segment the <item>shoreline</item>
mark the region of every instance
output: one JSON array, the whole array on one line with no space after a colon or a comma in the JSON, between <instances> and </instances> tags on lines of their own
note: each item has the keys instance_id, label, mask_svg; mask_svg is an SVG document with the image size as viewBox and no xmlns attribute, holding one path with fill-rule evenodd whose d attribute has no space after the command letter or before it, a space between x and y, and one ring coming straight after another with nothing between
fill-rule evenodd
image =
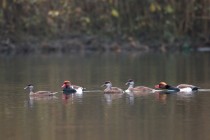
<instances>
[{"instance_id":1,"label":"shoreline","mask_svg":"<svg viewBox=\"0 0 210 140\"><path fill-rule=\"evenodd\" d=\"M124 38L126 39L120 38L113 38L111 39L107 37L95 36L87 36L73 35L71 36L61 37L57 38L45 39L37 39L35 36L31 39L27 39L15 41L11 41L11 39L0 40L0 55L8 55L31 54L31 53L38 54L48 54L59 53L63 54L79 52L112 52L116 53L131 52L138 52L142 53L151 52L158 52L163 53L172 52L170 53L179 52L210 52L210 45L206 43L199 42L194 44L190 42L177 41L172 43L167 43L160 41L155 40L150 42L148 41L141 42L137 39L132 37Z\"/></svg>"}]
</instances>

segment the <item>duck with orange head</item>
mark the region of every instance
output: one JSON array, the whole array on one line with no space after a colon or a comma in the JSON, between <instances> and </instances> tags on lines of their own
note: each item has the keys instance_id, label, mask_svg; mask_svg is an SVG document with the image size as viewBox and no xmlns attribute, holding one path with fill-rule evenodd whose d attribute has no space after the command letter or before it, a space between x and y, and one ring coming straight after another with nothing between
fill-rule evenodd
<instances>
[{"instance_id":1,"label":"duck with orange head","mask_svg":"<svg viewBox=\"0 0 210 140\"><path fill-rule=\"evenodd\" d=\"M65 80L63 83L63 85L61 86L63 89L63 93L66 94L73 94L71 93L82 94L83 92L83 87L74 85L73 86L69 80Z\"/></svg>"},{"instance_id":2,"label":"duck with orange head","mask_svg":"<svg viewBox=\"0 0 210 140\"><path fill-rule=\"evenodd\" d=\"M201 88L198 87L193 85L187 84L181 84L175 87L170 85L165 82L160 82L159 84L155 85L155 88L160 89L164 89L174 92L190 92L199 91L197 90Z\"/></svg>"}]
</instances>

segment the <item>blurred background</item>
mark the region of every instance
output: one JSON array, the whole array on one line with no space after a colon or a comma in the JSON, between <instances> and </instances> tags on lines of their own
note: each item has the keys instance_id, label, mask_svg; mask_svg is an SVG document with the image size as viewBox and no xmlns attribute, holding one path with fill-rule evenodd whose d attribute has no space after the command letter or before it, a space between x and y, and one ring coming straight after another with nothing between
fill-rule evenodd
<instances>
[{"instance_id":1,"label":"blurred background","mask_svg":"<svg viewBox=\"0 0 210 140\"><path fill-rule=\"evenodd\" d=\"M15 53L22 53L42 51L43 52L64 52L85 50L92 51L105 51L109 50L117 52L134 50L137 51L159 51L163 52L177 50L175 51L209 50L210 14L210 0L184 0L180 1L172 0L117 0L58 0L1 0L0 5L0 53L7 53L15 50Z\"/></svg>"}]
</instances>

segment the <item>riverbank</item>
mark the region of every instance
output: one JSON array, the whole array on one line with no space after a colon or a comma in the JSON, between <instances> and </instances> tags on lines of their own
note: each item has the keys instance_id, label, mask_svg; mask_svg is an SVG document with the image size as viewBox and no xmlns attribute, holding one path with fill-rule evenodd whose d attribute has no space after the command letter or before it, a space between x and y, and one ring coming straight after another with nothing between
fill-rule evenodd
<instances>
[{"instance_id":1,"label":"riverbank","mask_svg":"<svg viewBox=\"0 0 210 140\"><path fill-rule=\"evenodd\" d=\"M16 39L5 38L0 40L0 55L7 55L28 54L33 53L37 54L60 53L88 52L113 52L117 53L126 52L160 52L164 53L169 52L181 52L185 51L189 52L202 51L210 51L210 43L208 42L179 40L171 42L171 43L153 39L149 40L144 40L133 37L109 37L105 36L83 35L79 35L75 34L73 35L69 35L56 37L46 38L39 38L32 36L28 36L18 40Z\"/></svg>"}]
</instances>

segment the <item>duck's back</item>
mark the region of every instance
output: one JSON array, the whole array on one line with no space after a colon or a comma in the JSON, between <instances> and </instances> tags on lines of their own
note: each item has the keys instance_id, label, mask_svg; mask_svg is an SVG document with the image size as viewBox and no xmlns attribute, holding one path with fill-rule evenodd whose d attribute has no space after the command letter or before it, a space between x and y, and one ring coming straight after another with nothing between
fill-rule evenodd
<instances>
[{"instance_id":1,"label":"duck's back","mask_svg":"<svg viewBox=\"0 0 210 140\"><path fill-rule=\"evenodd\" d=\"M105 89L104 92L107 93L113 94L116 93L122 93L124 91L120 88L116 87L111 87L111 89Z\"/></svg>"},{"instance_id":2,"label":"duck's back","mask_svg":"<svg viewBox=\"0 0 210 140\"><path fill-rule=\"evenodd\" d=\"M136 92L152 92L153 90L154 89L144 86L136 86L138 87L133 87L135 88L131 89L131 91Z\"/></svg>"},{"instance_id":3,"label":"duck's back","mask_svg":"<svg viewBox=\"0 0 210 140\"><path fill-rule=\"evenodd\" d=\"M191 88L193 90L198 90L200 88L198 87L193 85L187 84L181 84L176 87L180 89L187 88Z\"/></svg>"},{"instance_id":4,"label":"duck's back","mask_svg":"<svg viewBox=\"0 0 210 140\"><path fill-rule=\"evenodd\" d=\"M31 94L31 95L40 96L50 96L56 94L58 92L45 91L38 91L36 92Z\"/></svg>"}]
</instances>

